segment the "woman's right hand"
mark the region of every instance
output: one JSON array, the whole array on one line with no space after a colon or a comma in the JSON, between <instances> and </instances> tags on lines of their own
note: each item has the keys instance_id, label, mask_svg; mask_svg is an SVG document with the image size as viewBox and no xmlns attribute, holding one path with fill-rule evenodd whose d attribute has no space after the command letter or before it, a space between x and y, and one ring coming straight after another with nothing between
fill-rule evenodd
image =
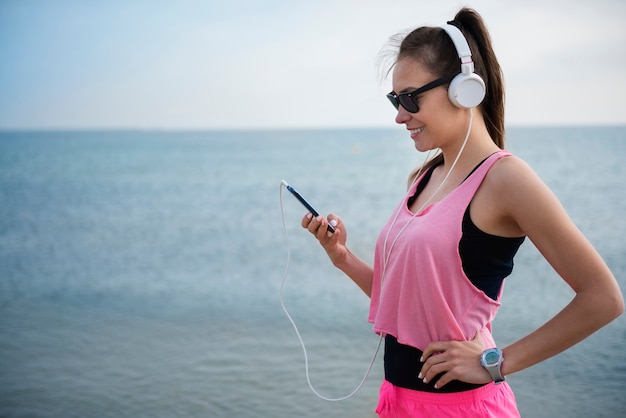
<instances>
[{"instance_id":1,"label":"woman's right hand","mask_svg":"<svg viewBox=\"0 0 626 418\"><path fill-rule=\"evenodd\" d=\"M341 219L337 216L330 214L326 220L322 215L315 217L309 212L302 219L301 225L316 237L328 255L333 264L337 266L346 259L347 251L346 247L347 235L345 231L345 226ZM335 231L334 233L327 230L329 224L333 225Z\"/></svg>"}]
</instances>

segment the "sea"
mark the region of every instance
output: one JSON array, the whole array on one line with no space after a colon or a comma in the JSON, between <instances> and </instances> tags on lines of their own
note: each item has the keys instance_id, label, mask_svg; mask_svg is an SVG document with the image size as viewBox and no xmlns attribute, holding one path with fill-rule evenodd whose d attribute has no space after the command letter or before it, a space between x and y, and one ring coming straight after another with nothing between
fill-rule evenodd
<instances>
[{"instance_id":1,"label":"sea","mask_svg":"<svg viewBox=\"0 0 626 418\"><path fill-rule=\"evenodd\" d=\"M319 399L307 385L304 350L280 303L280 293L305 342L311 384L324 397L339 398L351 393L364 377L379 341L367 322L368 298L347 278L331 265L320 246L299 224L306 210L280 186L283 179L297 189L323 214L336 213L346 222L350 249L371 263L376 236L405 192L408 173L424 160L404 129L341 129L210 131L6 131L0 133L0 417L226 417L230 418L309 417L374 418L382 372L382 351L360 391L342 402ZM527 162L554 192L570 215L605 260L626 291L626 167L626 127L509 127L507 131L507 148ZM622 316L566 352L507 378L514 391L523 417L626 417L626 316ZM516 258L514 272L506 281L503 304L493 325L498 346L506 346L542 325L570 301L574 293L541 256L530 240L526 240Z\"/></svg>"}]
</instances>

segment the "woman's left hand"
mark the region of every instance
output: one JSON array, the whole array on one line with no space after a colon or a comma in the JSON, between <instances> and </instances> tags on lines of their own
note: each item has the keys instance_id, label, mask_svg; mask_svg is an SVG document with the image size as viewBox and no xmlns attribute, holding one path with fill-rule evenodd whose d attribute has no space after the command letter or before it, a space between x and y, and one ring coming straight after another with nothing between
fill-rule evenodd
<instances>
[{"instance_id":1,"label":"woman's left hand","mask_svg":"<svg viewBox=\"0 0 626 418\"><path fill-rule=\"evenodd\" d=\"M434 342L429 344L424 351L422 358L425 362L418 377L427 383L443 372L444 373L435 383L435 388L439 389L451 381L456 380L475 384L488 383L492 381L490 374L481 364L481 355L485 349L480 332L477 332L472 341L456 341Z\"/></svg>"}]
</instances>

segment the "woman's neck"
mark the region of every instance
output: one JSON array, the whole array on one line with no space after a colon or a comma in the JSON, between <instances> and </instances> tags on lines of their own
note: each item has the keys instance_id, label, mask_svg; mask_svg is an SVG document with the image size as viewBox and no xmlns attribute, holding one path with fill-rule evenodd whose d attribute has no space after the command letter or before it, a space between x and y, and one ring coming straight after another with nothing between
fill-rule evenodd
<instances>
[{"instance_id":1,"label":"woman's neck","mask_svg":"<svg viewBox=\"0 0 626 418\"><path fill-rule=\"evenodd\" d=\"M454 170L461 175L467 170L471 170L481 161L500 149L494 142L487 129L481 112L474 108L471 119L468 116L468 126L471 122L469 133L465 130L459 140L442 149L444 161L441 168L444 173L447 173L455 162Z\"/></svg>"}]
</instances>

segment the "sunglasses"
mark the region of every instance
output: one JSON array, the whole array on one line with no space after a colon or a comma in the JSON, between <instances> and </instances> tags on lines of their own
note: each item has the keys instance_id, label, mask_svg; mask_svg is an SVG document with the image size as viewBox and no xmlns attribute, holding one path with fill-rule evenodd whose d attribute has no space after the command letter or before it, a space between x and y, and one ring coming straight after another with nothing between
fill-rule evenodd
<instances>
[{"instance_id":1,"label":"sunglasses","mask_svg":"<svg viewBox=\"0 0 626 418\"><path fill-rule=\"evenodd\" d=\"M415 113L419 112L419 107L417 99L419 95L442 85L450 82L453 77L441 77L413 91L397 94L392 91L386 95L389 100L396 109L399 109L400 105L410 113Z\"/></svg>"}]
</instances>

